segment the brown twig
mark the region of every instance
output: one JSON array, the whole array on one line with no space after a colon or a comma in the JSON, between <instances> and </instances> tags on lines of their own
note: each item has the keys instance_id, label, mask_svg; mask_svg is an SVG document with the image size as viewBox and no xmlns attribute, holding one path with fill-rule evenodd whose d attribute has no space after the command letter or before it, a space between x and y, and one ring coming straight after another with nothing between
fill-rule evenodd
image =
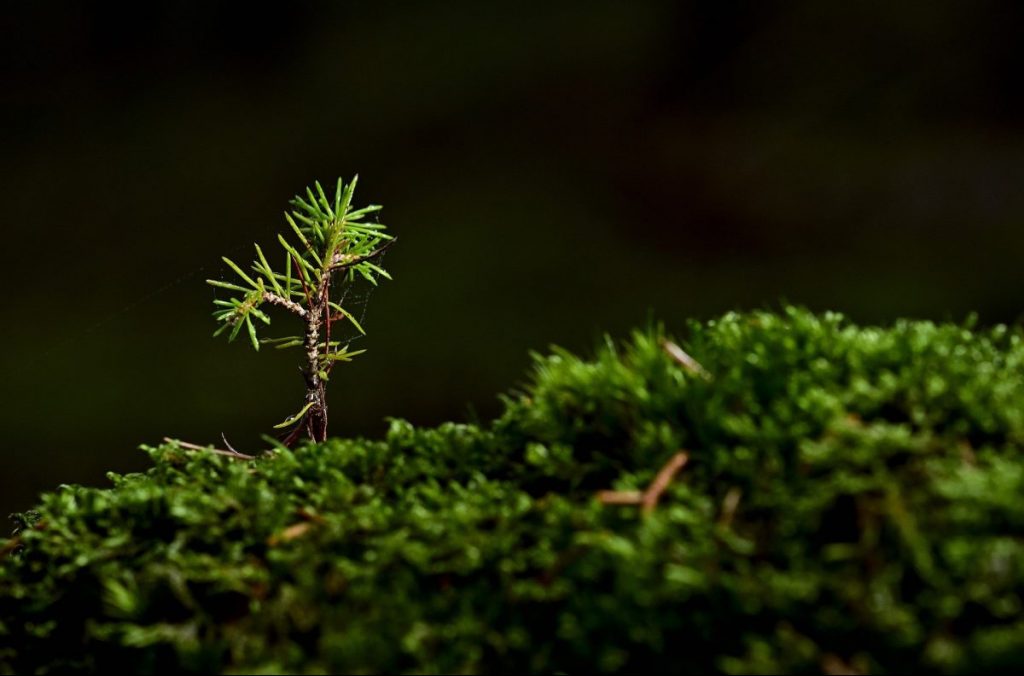
<instances>
[{"instance_id":1,"label":"brown twig","mask_svg":"<svg viewBox=\"0 0 1024 676\"><path fill-rule=\"evenodd\" d=\"M689 457L685 452L679 452L673 456L659 472L655 479L644 495L642 512L646 515L650 514L657 505L661 495L668 486L675 474L685 466L688 461Z\"/></svg>"},{"instance_id":2,"label":"brown twig","mask_svg":"<svg viewBox=\"0 0 1024 676\"><path fill-rule=\"evenodd\" d=\"M642 505L642 513L646 516L653 512L657 505L660 498L676 474L687 464L689 457L687 453L680 451L673 456L662 468L650 485L645 491L618 491L608 490L600 491L597 495L598 500L603 504L612 505Z\"/></svg>"},{"instance_id":3,"label":"brown twig","mask_svg":"<svg viewBox=\"0 0 1024 676\"><path fill-rule=\"evenodd\" d=\"M625 491L603 490L597 494L598 499L602 504L613 505L627 505L642 504L644 497L644 493L640 491Z\"/></svg>"},{"instance_id":4,"label":"brown twig","mask_svg":"<svg viewBox=\"0 0 1024 676\"><path fill-rule=\"evenodd\" d=\"M223 441L227 449L237 455L242 456L247 455L238 451L233 447L227 439L225 433L222 432L221 435Z\"/></svg>"},{"instance_id":5,"label":"brown twig","mask_svg":"<svg viewBox=\"0 0 1024 676\"><path fill-rule=\"evenodd\" d=\"M227 450L216 448L211 445L204 446L190 443L168 437L164 437L164 442L174 444L184 449L188 450L203 451L243 460L251 460L256 459L256 456L241 453L233 449Z\"/></svg>"},{"instance_id":6,"label":"brown twig","mask_svg":"<svg viewBox=\"0 0 1024 676\"><path fill-rule=\"evenodd\" d=\"M662 350L677 363L686 370L706 380L711 380L711 374L698 362L675 343L664 338L661 342Z\"/></svg>"}]
</instances>

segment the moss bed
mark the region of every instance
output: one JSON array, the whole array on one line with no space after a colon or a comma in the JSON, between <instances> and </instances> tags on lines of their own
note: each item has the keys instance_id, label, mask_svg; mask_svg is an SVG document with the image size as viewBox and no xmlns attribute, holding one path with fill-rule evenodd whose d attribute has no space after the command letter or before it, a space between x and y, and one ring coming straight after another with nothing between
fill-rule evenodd
<instances>
[{"instance_id":1,"label":"moss bed","mask_svg":"<svg viewBox=\"0 0 1024 676\"><path fill-rule=\"evenodd\" d=\"M244 462L170 444L147 449L154 466L145 473L111 477L112 488L66 486L42 496L36 510L18 516L18 531L0 544L0 672L90 671L295 672L831 672L974 671L1024 665L1024 350L1021 330L905 321L886 328L857 327L838 315L791 310L731 315L690 326L682 345L711 375L703 377L671 357L658 330L640 331L622 345L605 343L589 361L558 350L540 357L523 388L505 397L505 413L486 425L447 424L424 430L395 419L384 439L336 439ZM690 457L647 515L635 504L605 504L599 491L645 491L680 449Z\"/></svg>"}]
</instances>

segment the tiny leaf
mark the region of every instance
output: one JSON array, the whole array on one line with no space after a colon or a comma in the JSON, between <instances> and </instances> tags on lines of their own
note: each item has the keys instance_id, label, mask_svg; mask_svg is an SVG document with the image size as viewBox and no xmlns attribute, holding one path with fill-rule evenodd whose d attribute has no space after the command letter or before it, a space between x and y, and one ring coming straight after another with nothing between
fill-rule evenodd
<instances>
[{"instance_id":1,"label":"tiny leaf","mask_svg":"<svg viewBox=\"0 0 1024 676\"><path fill-rule=\"evenodd\" d=\"M314 402L308 402L301 410L281 423L274 425L274 429L280 429L288 427L300 421L312 406Z\"/></svg>"}]
</instances>

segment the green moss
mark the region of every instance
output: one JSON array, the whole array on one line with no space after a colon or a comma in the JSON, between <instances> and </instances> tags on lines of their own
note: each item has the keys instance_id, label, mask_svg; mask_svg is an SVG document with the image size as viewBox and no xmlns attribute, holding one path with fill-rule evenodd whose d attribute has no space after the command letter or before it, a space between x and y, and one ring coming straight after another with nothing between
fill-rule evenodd
<instances>
[{"instance_id":1,"label":"green moss","mask_svg":"<svg viewBox=\"0 0 1024 676\"><path fill-rule=\"evenodd\" d=\"M886 329L854 327L839 316L792 311L734 315L691 327L685 347L713 376L709 381L686 372L665 354L657 332L641 332L623 346L605 345L590 362L561 351L540 358L524 391L507 397L504 415L485 427L450 424L426 430L395 420L385 440L335 439L247 463L168 445L148 450L155 466L144 474L112 477L114 488L66 487L44 496L0 561L0 671L86 670L291 671L819 671L827 669L964 671L1024 664L1024 500L1024 350L1021 331L903 321ZM647 519L636 506L604 505L594 496L600 489L643 490L666 461L682 447L691 457Z\"/></svg>"}]
</instances>

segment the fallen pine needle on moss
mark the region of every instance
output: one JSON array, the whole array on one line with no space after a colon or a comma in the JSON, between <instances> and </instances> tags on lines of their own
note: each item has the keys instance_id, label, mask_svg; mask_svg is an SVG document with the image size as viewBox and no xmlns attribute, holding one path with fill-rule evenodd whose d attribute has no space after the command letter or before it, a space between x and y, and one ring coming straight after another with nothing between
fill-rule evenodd
<instances>
[{"instance_id":1,"label":"fallen pine needle on moss","mask_svg":"<svg viewBox=\"0 0 1024 676\"><path fill-rule=\"evenodd\" d=\"M646 491L620 491L604 490L599 492L597 497L602 504L615 505L631 505L638 504L642 505L642 512L645 516L653 512L662 494L668 486L675 474L683 468L690 457L684 452L679 452L674 455L662 468Z\"/></svg>"}]
</instances>

